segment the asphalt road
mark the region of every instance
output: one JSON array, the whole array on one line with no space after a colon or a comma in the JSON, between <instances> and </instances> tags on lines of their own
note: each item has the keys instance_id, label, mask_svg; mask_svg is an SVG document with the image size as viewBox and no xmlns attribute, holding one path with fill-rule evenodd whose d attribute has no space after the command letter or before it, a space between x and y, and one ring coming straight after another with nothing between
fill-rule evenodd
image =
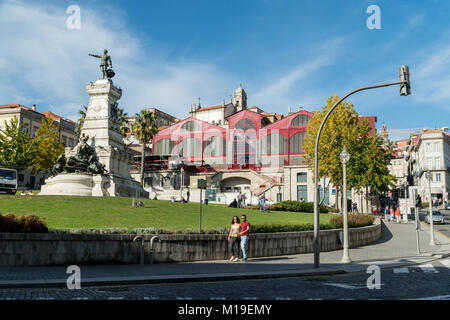
<instances>
[{"instance_id":1,"label":"asphalt road","mask_svg":"<svg viewBox=\"0 0 450 320\"><path fill-rule=\"evenodd\" d=\"M380 289L368 289L367 283L372 274L363 273L342 275L273 279L208 282L182 283L118 286L110 287L88 287L77 290L71 290L63 288L33 289L0 289L0 300L166 300L309 300L329 300L352 299L362 300L373 299L389 300L404 299L417 299L450 300L450 258L445 258L424 265L393 269L385 269L380 271ZM375 284L372 280L368 284Z\"/></svg>"}]
</instances>

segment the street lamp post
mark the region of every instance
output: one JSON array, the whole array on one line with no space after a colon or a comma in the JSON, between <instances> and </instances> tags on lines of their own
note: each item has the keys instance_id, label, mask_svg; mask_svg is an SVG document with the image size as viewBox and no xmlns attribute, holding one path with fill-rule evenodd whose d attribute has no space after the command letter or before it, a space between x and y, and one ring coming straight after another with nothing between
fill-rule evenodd
<instances>
[{"instance_id":1,"label":"street lamp post","mask_svg":"<svg viewBox=\"0 0 450 320\"><path fill-rule=\"evenodd\" d=\"M343 256L341 262L344 263L350 263L351 261L349 254L348 230L348 225L347 194L346 171L346 165L350 158L350 154L347 151L345 145L343 150L340 154L340 158L342 162L343 166L343 236L344 240L343 249Z\"/></svg>"},{"instance_id":2,"label":"street lamp post","mask_svg":"<svg viewBox=\"0 0 450 320\"><path fill-rule=\"evenodd\" d=\"M323 119L316 136L314 155L314 176L315 180L314 191L314 232L313 239L314 261L314 268L319 268L320 264L320 252L319 233L320 229L319 212L319 193L318 154L318 149L320 138L320 136L327 119L336 107L345 99L355 93L365 90L378 88L396 85L400 85L400 96L406 96L410 94L409 68L406 66L401 66L399 69L399 82L382 84L359 88L349 93L343 97L332 106Z\"/></svg>"},{"instance_id":3,"label":"street lamp post","mask_svg":"<svg viewBox=\"0 0 450 320\"><path fill-rule=\"evenodd\" d=\"M405 209L403 218L404 222L408 222L408 208L407 195L408 187L408 183L409 182L405 181L404 186L405 203Z\"/></svg>"},{"instance_id":4,"label":"street lamp post","mask_svg":"<svg viewBox=\"0 0 450 320\"><path fill-rule=\"evenodd\" d=\"M432 207L431 188L431 179L432 175L430 171L427 171L426 174L426 178L428 179L429 195L428 193L429 199L429 210L430 230L430 245L435 245L434 232L434 228L432 211Z\"/></svg>"}]
</instances>

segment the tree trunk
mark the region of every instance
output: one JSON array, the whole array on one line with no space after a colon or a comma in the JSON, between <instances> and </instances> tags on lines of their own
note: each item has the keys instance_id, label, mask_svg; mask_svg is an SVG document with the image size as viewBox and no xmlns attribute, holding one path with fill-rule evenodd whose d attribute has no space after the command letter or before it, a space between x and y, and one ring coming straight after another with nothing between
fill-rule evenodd
<instances>
[{"instance_id":1,"label":"tree trunk","mask_svg":"<svg viewBox=\"0 0 450 320\"><path fill-rule=\"evenodd\" d=\"M366 207L367 213L371 213L371 210L369 208L369 193L368 186L366 186Z\"/></svg>"},{"instance_id":2,"label":"tree trunk","mask_svg":"<svg viewBox=\"0 0 450 320\"><path fill-rule=\"evenodd\" d=\"M144 187L144 173L145 157L145 143L143 143L141 157L141 170L140 175L142 187Z\"/></svg>"},{"instance_id":3,"label":"tree trunk","mask_svg":"<svg viewBox=\"0 0 450 320\"><path fill-rule=\"evenodd\" d=\"M340 207L339 192L339 188L340 187L336 186L336 199L335 201L336 205L336 209L340 210L340 209L341 205Z\"/></svg>"},{"instance_id":4,"label":"tree trunk","mask_svg":"<svg viewBox=\"0 0 450 320\"><path fill-rule=\"evenodd\" d=\"M360 211L363 212L363 190L361 189L360 188L359 193L360 202L359 205Z\"/></svg>"}]
</instances>

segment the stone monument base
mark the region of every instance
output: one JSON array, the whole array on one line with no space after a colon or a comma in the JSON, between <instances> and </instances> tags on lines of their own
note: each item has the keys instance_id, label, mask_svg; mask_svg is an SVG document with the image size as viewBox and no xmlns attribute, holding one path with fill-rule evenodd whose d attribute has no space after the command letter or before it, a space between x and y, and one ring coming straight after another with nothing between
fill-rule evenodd
<instances>
[{"instance_id":1,"label":"stone monument base","mask_svg":"<svg viewBox=\"0 0 450 320\"><path fill-rule=\"evenodd\" d=\"M122 177L112 175L108 176L71 173L61 173L56 176L46 179L46 184L42 185L40 195L56 195L79 196L117 196L128 197L147 198L149 197L149 193L145 191L139 183L131 179L126 179Z\"/></svg>"}]
</instances>

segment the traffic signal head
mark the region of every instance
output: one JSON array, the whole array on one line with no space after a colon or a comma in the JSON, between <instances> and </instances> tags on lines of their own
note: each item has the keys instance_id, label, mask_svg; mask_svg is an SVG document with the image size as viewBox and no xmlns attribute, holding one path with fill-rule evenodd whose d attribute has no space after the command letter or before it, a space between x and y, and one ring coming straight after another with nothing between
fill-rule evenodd
<instances>
[{"instance_id":1,"label":"traffic signal head","mask_svg":"<svg viewBox=\"0 0 450 320\"><path fill-rule=\"evenodd\" d=\"M421 195L420 197L419 193L416 197L416 207L421 207L422 205Z\"/></svg>"},{"instance_id":2,"label":"traffic signal head","mask_svg":"<svg viewBox=\"0 0 450 320\"><path fill-rule=\"evenodd\" d=\"M399 80L400 82L404 82L404 84L400 84L400 95L402 96L406 96L410 94L411 94L410 85L410 78L409 67L407 66L401 66L399 69Z\"/></svg>"}]
</instances>

